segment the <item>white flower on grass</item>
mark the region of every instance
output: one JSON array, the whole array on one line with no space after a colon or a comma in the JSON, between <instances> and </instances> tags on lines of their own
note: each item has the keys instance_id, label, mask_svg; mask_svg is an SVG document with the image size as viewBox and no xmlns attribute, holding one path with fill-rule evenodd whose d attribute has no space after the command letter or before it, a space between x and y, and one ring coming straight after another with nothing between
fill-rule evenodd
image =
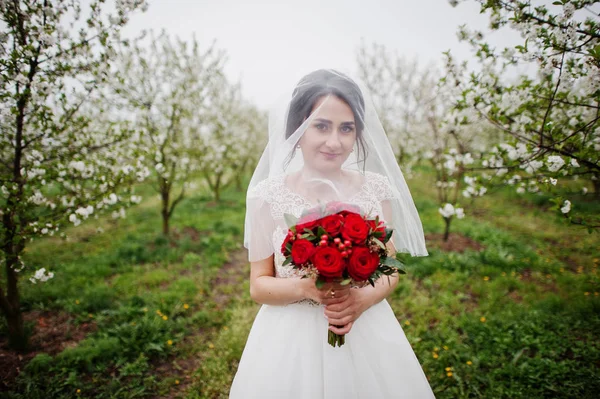
<instances>
[{"instance_id":1,"label":"white flower on grass","mask_svg":"<svg viewBox=\"0 0 600 399\"><path fill-rule=\"evenodd\" d=\"M570 164L573 167L580 167L580 166L576 159L572 158L571 157Z\"/></svg>"},{"instance_id":2,"label":"white flower on grass","mask_svg":"<svg viewBox=\"0 0 600 399\"><path fill-rule=\"evenodd\" d=\"M560 209L563 214L566 214L570 212L571 208L571 203L569 200L565 200L562 207Z\"/></svg>"},{"instance_id":3,"label":"white flower on grass","mask_svg":"<svg viewBox=\"0 0 600 399\"><path fill-rule=\"evenodd\" d=\"M552 172L555 172L559 170L565 163L565 161L559 156L558 156L552 155L554 156L549 156L547 160L547 165L548 169Z\"/></svg>"},{"instance_id":4,"label":"white flower on grass","mask_svg":"<svg viewBox=\"0 0 600 399\"><path fill-rule=\"evenodd\" d=\"M444 218L448 218L455 214L455 210L453 205L449 203L446 203L443 208L439 208L439 212Z\"/></svg>"},{"instance_id":5,"label":"white flower on grass","mask_svg":"<svg viewBox=\"0 0 600 399\"><path fill-rule=\"evenodd\" d=\"M460 219L464 218L464 212L463 208L456 208L455 211L456 216L459 220Z\"/></svg>"},{"instance_id":6,"label":"white flower on grass","mask_svg":"<svg viewBox=\"0 0 600 399\"><path fill-rule=\"evenodd\" d=\"M54 272L48 272L46 275L46 270L45 268L41 268L35 272L34 276L30 278L30 281L35 284L38 280L44 282L48 280L54 276Z\"/></svg>"},{"instance_id":7,"label":"white flower on grass","mask_svg":"<svg viewBox=\"0 0 600 399\"><path fill-rule=\"evenodd\" d=\"M582 194L585 195L586 195L588 191L587 187L583 187L582 190Z\"/></svg>"}]
</instances>

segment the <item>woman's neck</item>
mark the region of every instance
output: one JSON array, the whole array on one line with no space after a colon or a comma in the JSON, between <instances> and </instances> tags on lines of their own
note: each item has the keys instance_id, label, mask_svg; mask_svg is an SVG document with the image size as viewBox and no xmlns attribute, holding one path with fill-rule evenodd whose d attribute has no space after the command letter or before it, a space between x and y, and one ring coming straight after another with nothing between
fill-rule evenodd
<instances>
[{"instance_id":1,"label":"woman's neck","mask_svg":"<svg viewBox=\"0 0 600 399\"><path fill-rule=\"evenodd\" d=\"M342 183L347 178L341 168L336 170L325 172L314 169L304 165L302 169L299 172L299 176L300 180L306 182L315 179L327 179L333 182L338 183Z\"/></svg>"}]
</instances>

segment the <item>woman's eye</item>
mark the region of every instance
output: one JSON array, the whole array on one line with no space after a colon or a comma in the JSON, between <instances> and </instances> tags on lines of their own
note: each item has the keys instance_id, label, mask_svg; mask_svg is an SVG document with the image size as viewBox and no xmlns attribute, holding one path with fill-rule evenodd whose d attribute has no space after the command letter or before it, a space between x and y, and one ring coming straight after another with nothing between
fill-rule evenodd
<instances>
[{"instance_id":1,"label":"woman's eye","mask_svg":"<svg viewBox=\"0 0 600 399\"><path fill-rule=\"evenodd\" d=\"M325 130L327 129L327 125L322 123L319 123L315 125L318 130Z\"/></svg>"},{"instance_id":2,"label":"woman's eye","mask_svg":"<svg viewBox=\"0 0 600 399\"><path fill-rule=\"evenodd\" d=\"M343 132L346 133L350 133L354 131L354 128L350 126L343 126L342 129Z\"/></svg>"}]
</instances>

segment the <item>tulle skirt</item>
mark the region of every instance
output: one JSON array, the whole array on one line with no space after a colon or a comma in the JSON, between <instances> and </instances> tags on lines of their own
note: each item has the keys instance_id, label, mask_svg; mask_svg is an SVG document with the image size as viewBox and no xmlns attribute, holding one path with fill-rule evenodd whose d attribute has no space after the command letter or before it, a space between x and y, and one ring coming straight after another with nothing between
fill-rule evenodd
<instances>
[{"instance_id":1,"label":"tulle skirt","mask_svg":"<svg viewBox=\"0 0 600 399\"><path fill-rule=\"evenodd\" d=\"M328 323L324 316L323 307L300 303L283 306L264 305L260 308L251 330L230 391L230 398L300 398L305 399L370 398L434 398L433 392L409 343L388 302L384 300L363 313L354 324L342 347L332 347L327 342L327 331Z\"/></svg>"}]
</instances>

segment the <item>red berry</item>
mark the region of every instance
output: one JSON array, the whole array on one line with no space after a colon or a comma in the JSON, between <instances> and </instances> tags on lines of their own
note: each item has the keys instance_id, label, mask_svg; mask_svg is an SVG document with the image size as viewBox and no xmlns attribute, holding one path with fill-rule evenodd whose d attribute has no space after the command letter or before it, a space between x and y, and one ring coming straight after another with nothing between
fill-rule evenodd
<instances>
[{"instance_id":1,"label":"red berry","mask_svg":"<svg viewBox=\"0 0 600 399\"><path fill-rule=\"evenodd\" d=\"M340 244L341 243L341 239L338 237L334 239L334 243L336 244Z\"/></svg>"},{"instance_id":2,"label":"red berry","mask_svg":"<svg viewBox=\"0 0 600 399\"><path fill-rule=\"evenodd\" d=\"M345 258L348 256L348 252L347 251L343 251L342 253L341 251L341 256Z\"/></svg>"},{"instance_id":3,"label":"red berry","mask_svg":"<svg viewBox=\"0 0 600 399\"><path fill-rule=\"evenodd\" d=\"M353 254L352 253L352 249L347 249L346 251L348 254L349 255Z\"/></svg>"},{"instance_id":4,"label":"red berry","mask_svg":"<svg viewBox=\"0 0 600 399\"><path fill-rule=\"evenodd\" d=\"M350 247L352 245L351 241L347 240L346 241L345 239L344 244L346 247Z\"/></svg>"},{"instance_id":5,"label":"red berry","mask_svg":"<svg viewBox=\"0 0 600 399\"><path fill-rule=\"evenodd\" d=\"M325 234L321 236L321 239L324 240L328 240L328 238L329 238L327 234Z\"/></svg>"},{"instance_id":6,"label":"red berry","mask_svg":"<svg viewBox=\"0 0 600 399\"><path fill-rule=\"evenodd\" d=\"M302 237L302 236L299 232L296 236L297 239L301 239Z\"/></svg>"},{"instance_id":7,"label":"red berry","mask_svg":"<svg viewBox=\"0 0 600 399\"><path fill-rule=\"evenodd\" d=\"M339 244L338 248L341 250L344 250L345 249L345 245L343 244Z\"/></svg>"},{"instance_id":8,"label":"red berry","mask_svg":"<svg viewBox=\"0 0 600 399\"><path fill-rule=\"evenodd\" d=\"M325 240L321 240L320 242L320 246L325 246L329 243Z\"/></svg>"}]
</instances>

